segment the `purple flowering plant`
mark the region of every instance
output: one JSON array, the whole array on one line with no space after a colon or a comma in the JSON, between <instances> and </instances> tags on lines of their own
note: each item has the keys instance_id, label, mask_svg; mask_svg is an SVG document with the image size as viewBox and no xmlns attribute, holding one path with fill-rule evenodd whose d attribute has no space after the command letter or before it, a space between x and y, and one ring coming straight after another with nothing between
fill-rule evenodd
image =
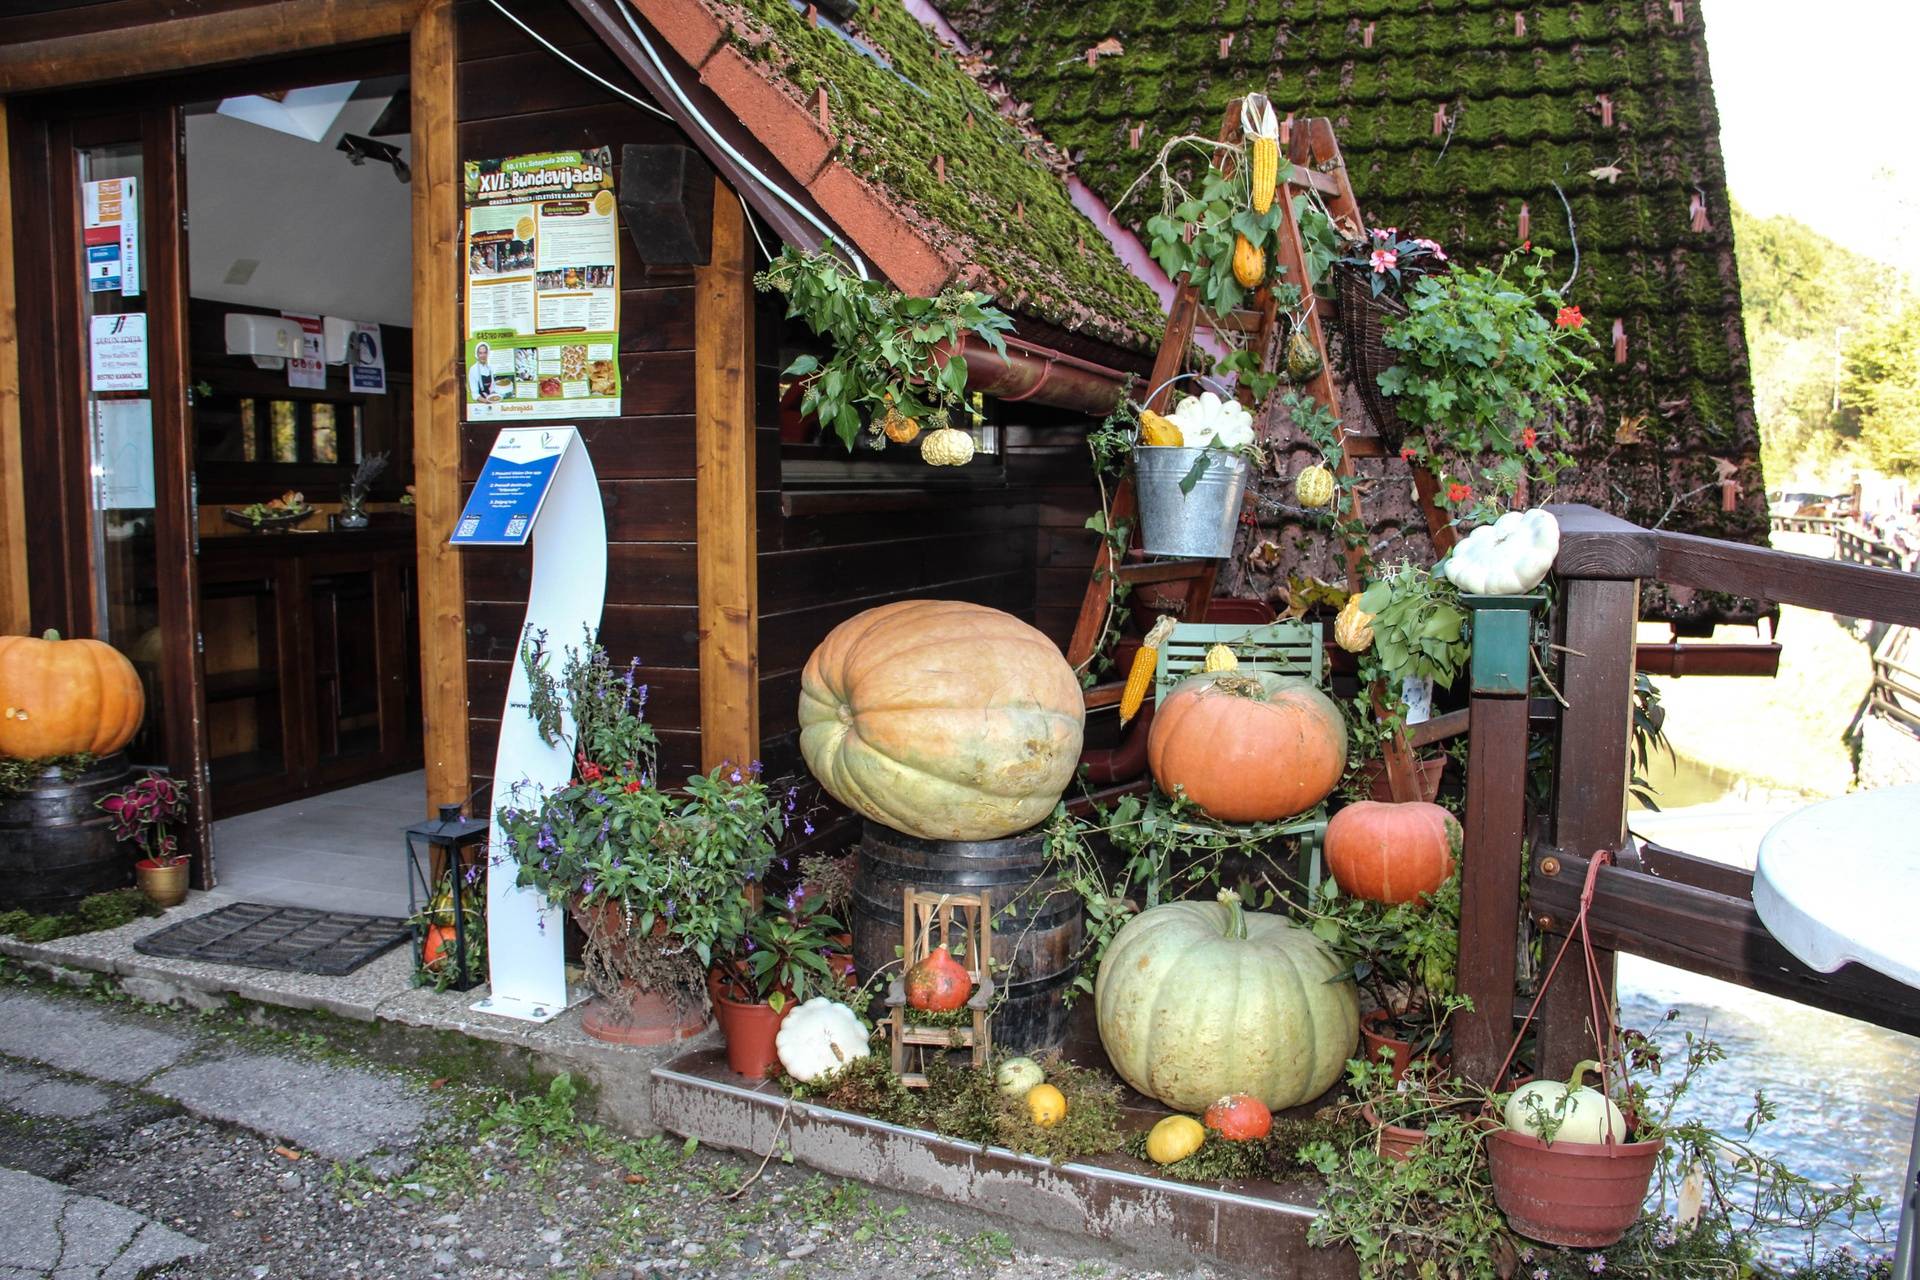
<instances>
[{"instance_id":1,"label":"purple flowering plant","mask_svg":"<svg viewBox=\"0 0 1920 1280\"><path fill-rule=\"evenodd\" d=\"M524 783L514 786L497 813L506 841L519 865L518 884L534 888L555 904L619 905L631 934L648 938L663 921L669 938L695 955L703 966L739 947L750 927L749 886L765 877L786 828L791 799L765 782L758 762L693 774L677 787L662 786L654 731L644 721L645 685L638 682L638 662L616 669L591 636L583 649L567 649L556 675L540 636L523 648L522 662L530 681L529 713L550 743L567 747L576 765L568 783L540 794Z\"/></svg>"},{"instance_id":2,"label":"purple flowering plant","mask_svg":"<svg viewBox=\"0 0 1920 1280\"><path fill-rule=\"evenodd\" d=\"M162 865L172 865L182 860L176 837L167 828L185 818L190 806L186 792L163 774L151 773L121 792L102 797L97 806L109 815L116 842L133 842L141 857Z\"/></svg>"}]
</instances>

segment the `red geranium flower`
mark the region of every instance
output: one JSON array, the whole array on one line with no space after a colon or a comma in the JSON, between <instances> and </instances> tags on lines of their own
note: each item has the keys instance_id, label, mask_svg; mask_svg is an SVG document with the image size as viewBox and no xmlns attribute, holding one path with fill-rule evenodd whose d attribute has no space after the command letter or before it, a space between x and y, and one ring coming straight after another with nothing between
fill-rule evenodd
<instances>
[{"instance_id":1,"label":"red geranium flower","mask_svg":"<svg viewBox=\"0 0 1920 1280\"><path fill-rule=\"evenodd\" d=\"M1454 482L1449 484L1448 493L1449 501L1456 504L1468 500L1471 495L1471 490L1469 485L1459 482Z\"/></svg>"},{"instance_id":2,"label":"red geranium flower","mask_svg":"<svg viewBox=\"0 0 1920 1280\"><path fill-rule=\"evenodd\" d=\"M630 794L638 792L642 787L642 783L637 778L629 780L624 787L625 792Z\"/></svg>"},{"instance_id":3,"label":"red geranium flower","mask_svg":"<svg viewBox=\"0 0 1920 1280\"><path fill-rule=\"evenodd\" d=\"M603 778L604 772L601 766L581 756L579 760L579 777L582 782L596 782Z\"/></svg>"},{"instance_id":4,"label":"red geranium flower","mask_svg":"<svg viewBox=\"0 0 1920 1280\"><path fill-rule=\"evenodd\" d=\"M1558 327L1569 330L1578 329L1584 324L1584 317L1578 306L1562 307L1557 314L1555 323Z\"/></svg>"},{"instance_id":5,"label":"red geranium flower","mask_svg":"<svg viewBox=\"0 0 1920 1280\"><path fill-rule=\"evenodd\" d=\"M1415 452L1412 446L1403 446L1400 451L1400 457L1403 461L1410 462L1414 461Z\"/></svg>"},{"instance_id":6,"label":"red geranium flower","mask_svg":"<svg viewBox=\"0 0 1920 1280\"><path fill-rule=\"evenodd\" d=\"M1534 448L1537 442L1537 434L1536 429L1529 427L1524 429L1521 435L1521 441L1524 447L1528 449Z\"/></svg>"}]
</instances>

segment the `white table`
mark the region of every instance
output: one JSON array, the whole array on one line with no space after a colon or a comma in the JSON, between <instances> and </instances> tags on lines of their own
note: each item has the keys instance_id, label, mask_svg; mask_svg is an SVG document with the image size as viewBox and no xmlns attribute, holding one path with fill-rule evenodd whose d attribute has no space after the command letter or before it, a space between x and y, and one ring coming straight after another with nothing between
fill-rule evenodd
<instances>
[{"instance_id":1,"label":"white table","mask_svg":"<svg viewBox=\"0 0 1920 1280\"><path fill-rule=\"evenodd\" d=\"M1843 796L1801 809L1776 823L1761 841L1752 891L1755 908L1763 923L1784 948L1816 971L1831 972L1850 962L1861 963L1920 989L1920 929L1914 926L1914 907L1920 903L1920 786L1905 786ZM1917 1109L1914 1139L1901 1195L1899 1236L1891 1272L1896 1280L1920 1277L1920 1259L1916 1259L1916 1197L1920 1195L1920 1113Z\"/></svg>"}]
</instances>

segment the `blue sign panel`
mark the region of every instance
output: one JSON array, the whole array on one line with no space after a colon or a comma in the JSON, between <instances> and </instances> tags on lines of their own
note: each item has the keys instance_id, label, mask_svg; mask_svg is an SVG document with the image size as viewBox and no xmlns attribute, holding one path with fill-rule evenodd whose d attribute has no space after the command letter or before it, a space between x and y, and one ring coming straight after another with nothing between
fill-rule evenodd
<instances>
[{"instance_id":1,"label":"blue sign panel","mask_svg":"<svg viewBox=\"0 0 1920 1280\"><path fill-rule=\"evenodd\" d=\"M458 545L522 546L526 544L563 456L577 439L574 427L507 428L499 433L449 542Z\"/></svg>"}]
</instances>

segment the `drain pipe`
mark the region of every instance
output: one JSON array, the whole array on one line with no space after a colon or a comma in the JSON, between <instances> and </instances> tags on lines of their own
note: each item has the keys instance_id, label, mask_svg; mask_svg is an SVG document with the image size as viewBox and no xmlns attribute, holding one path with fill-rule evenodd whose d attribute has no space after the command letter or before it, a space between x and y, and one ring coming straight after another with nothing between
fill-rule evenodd
<instances>
[{"instance_id":1,"label":"drain pipe","mask_svg":"<svg viewBox=\"0 0 1920 1280\"><path fill-rule=\"evenodd\" d=\"M1011 335L1004 335L1006 352L1004 356L975 335L967 334L959 349L968 369L968 389L1010 402L1025 401L1066 409L1102 419L1114 409L1130 376L1119 370Z\"/></svg>"}]
</instances>

